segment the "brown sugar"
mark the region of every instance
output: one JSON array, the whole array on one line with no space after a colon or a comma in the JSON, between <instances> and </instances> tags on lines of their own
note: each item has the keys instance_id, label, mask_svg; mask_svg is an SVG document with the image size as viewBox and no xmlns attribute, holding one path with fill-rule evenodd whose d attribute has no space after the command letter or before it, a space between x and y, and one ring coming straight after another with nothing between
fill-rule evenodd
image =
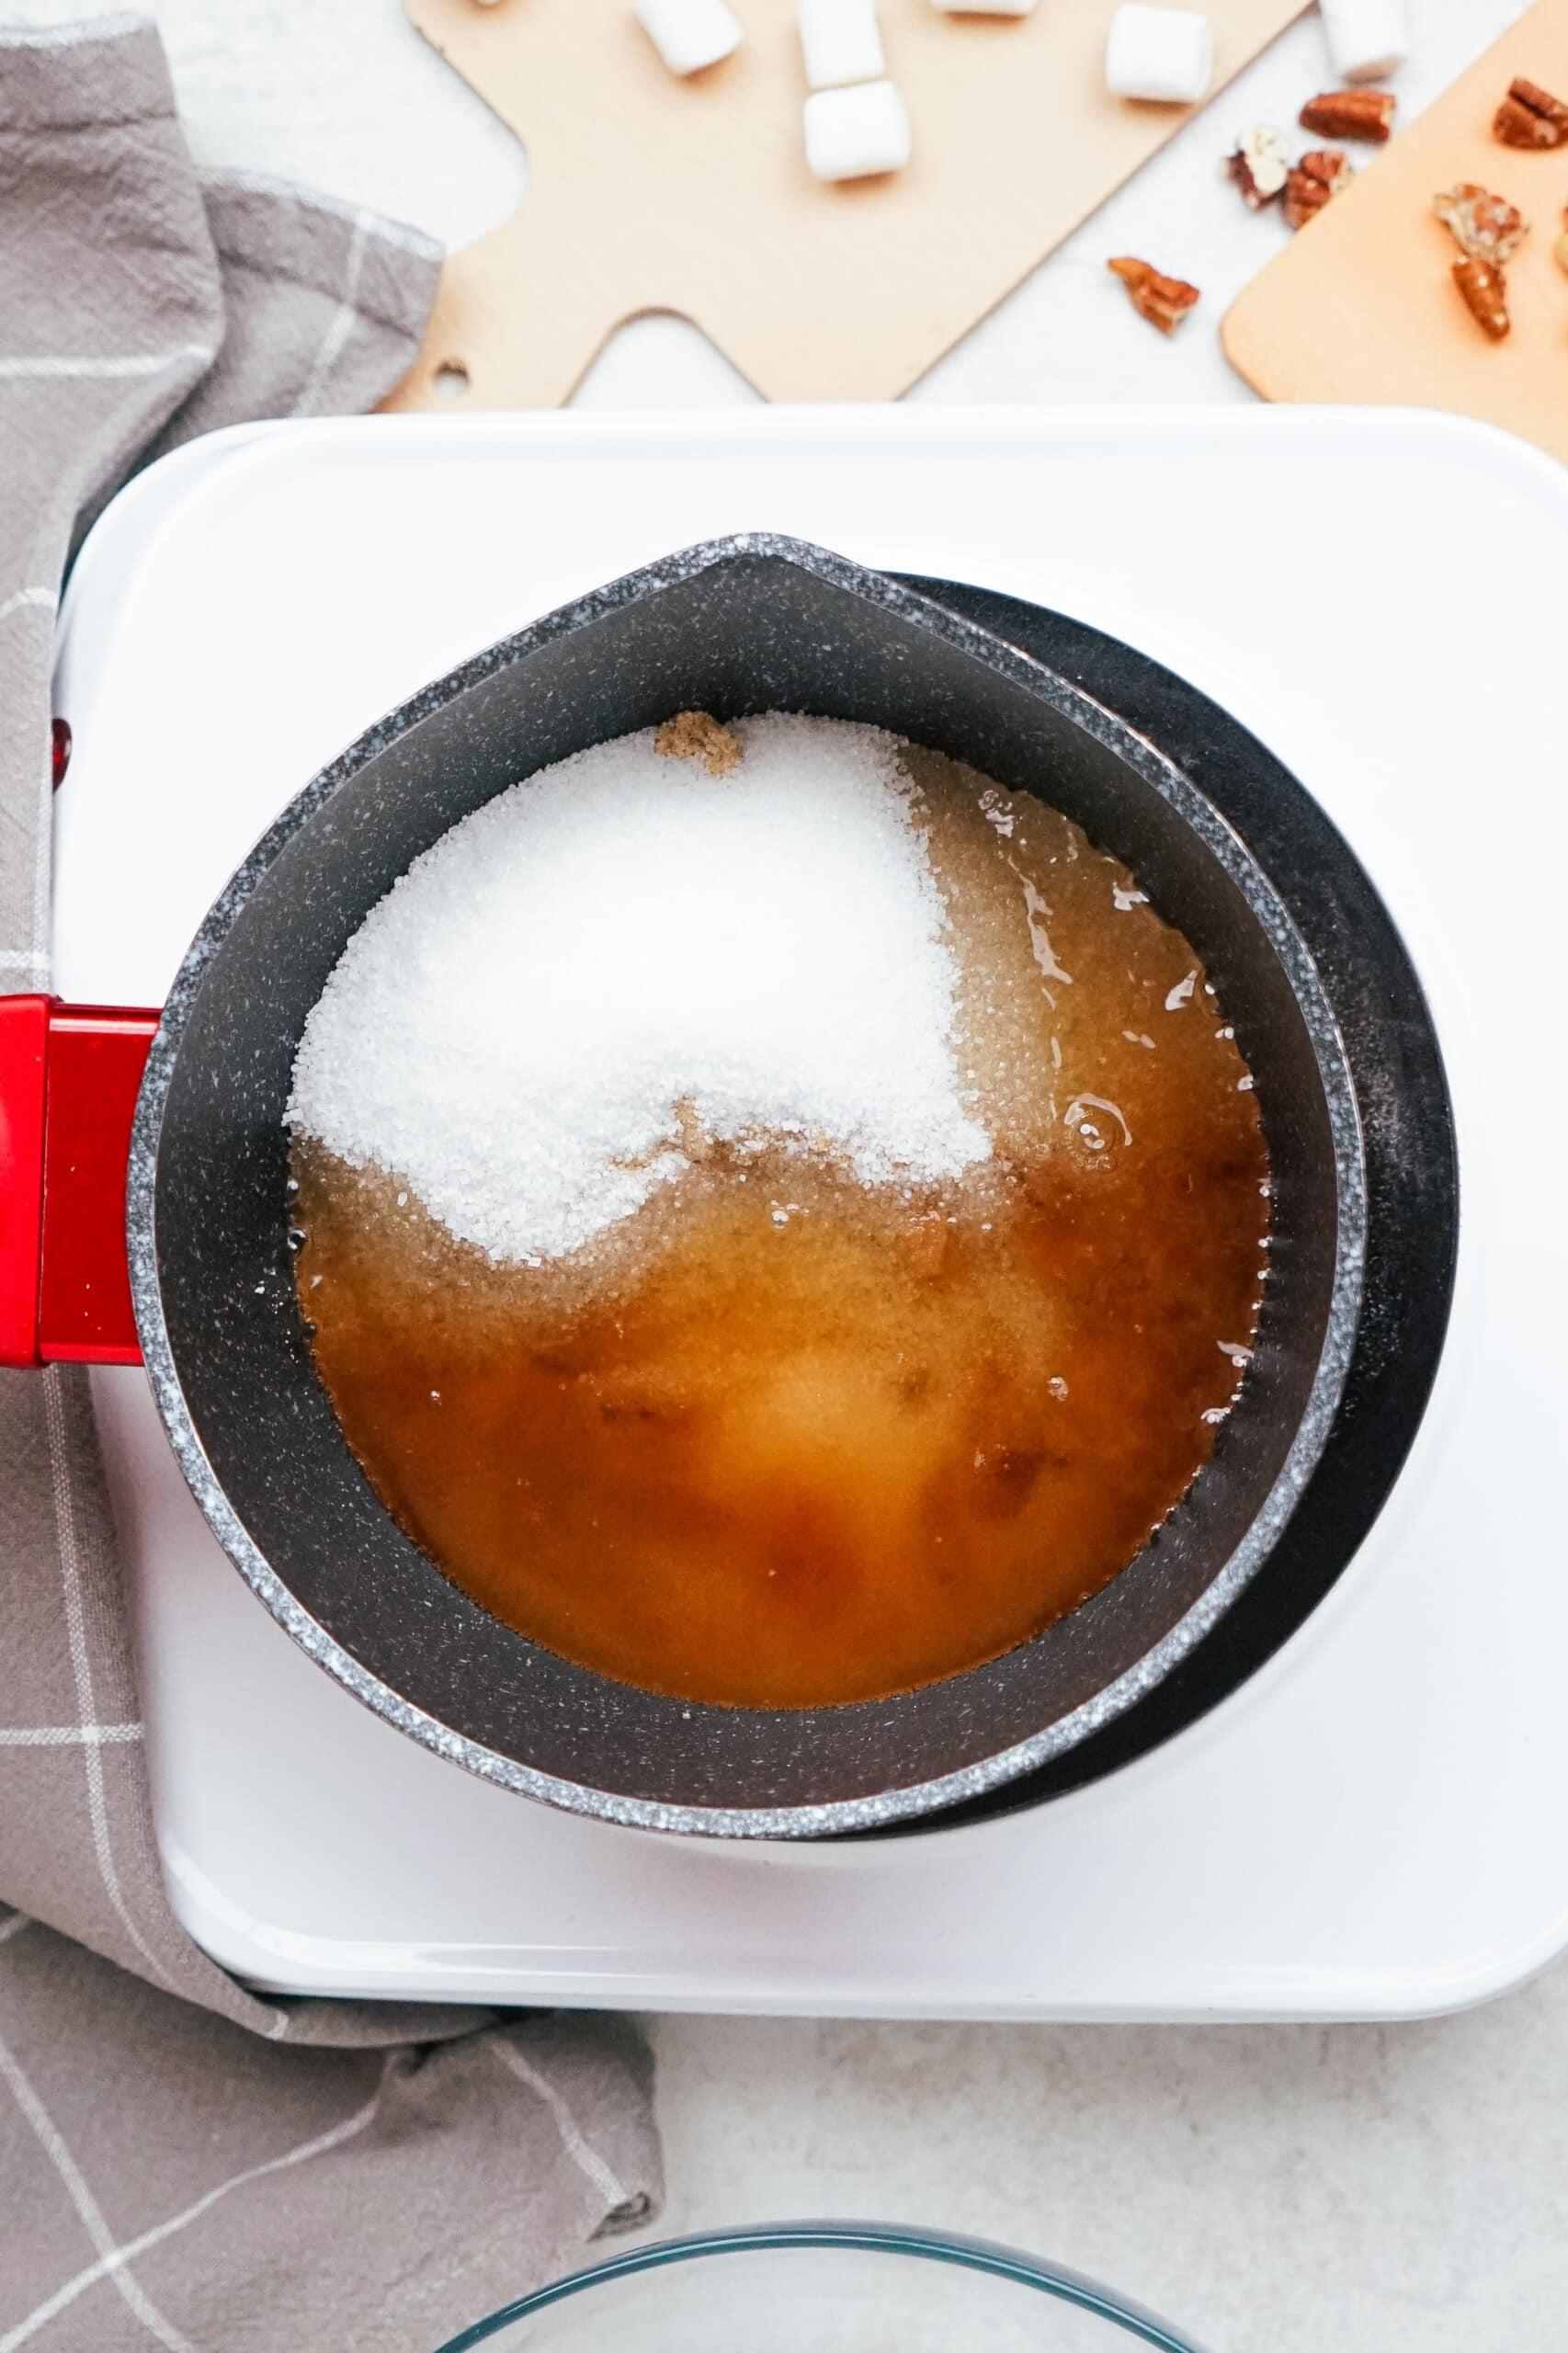
<instances>
[{"instance_id":1,"label":"brown sugar","mask_svg":"<svg viewBox=\"0 0 1568 2353\"><path fill-rule=\"evenodd\" d=\"M710 715L699 710L687 710L662 723L655 732L655 752L667 758L699 758L710 775L721 778L737 767L742 757L742 747L733 733Z\"/></svg>"}]
</instances>

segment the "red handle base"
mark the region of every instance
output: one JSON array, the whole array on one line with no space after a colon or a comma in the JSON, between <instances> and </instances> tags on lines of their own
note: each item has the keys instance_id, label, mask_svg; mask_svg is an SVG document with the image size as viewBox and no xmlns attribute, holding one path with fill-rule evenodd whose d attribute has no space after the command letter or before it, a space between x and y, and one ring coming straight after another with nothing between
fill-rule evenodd
<instances>
[{"instance_id":1,"label":"red handle base","mask_svg":"<svg viewBox=\"0 0 1568 2353\"><path fill-rule=\"evenodd\" d=\"M130 1133L142 1070L160 1017L155 1009L71 1006L43 995L0 997L0 1365L26 1369L54 1361L133 1364L141 1360L125 1262L126 1184Z\"/></svg>"}]
</instances>

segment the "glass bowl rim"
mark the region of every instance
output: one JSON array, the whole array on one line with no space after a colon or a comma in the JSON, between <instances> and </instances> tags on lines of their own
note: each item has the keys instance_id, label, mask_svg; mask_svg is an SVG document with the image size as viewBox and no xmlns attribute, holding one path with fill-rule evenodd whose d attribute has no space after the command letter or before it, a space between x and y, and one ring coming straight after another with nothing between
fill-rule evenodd
<instances>
[{"instance_id":1,"label":"glass bowl rim","mask_svg":"<svg viewBox=\"0 0 1568 2353\"><path fill-rule=\"evenodd\" d=\"M505 2305L444 2341L435 2353L469 2353L514 2323L609 2281L676 2264L718 2256L798 2248L879 2253L941 2262L1013 2282L1111 2322L1160 2353L1202 2353L1196 2343L1149 2311L1069 2268L992 2241L920 2227L866 2222L804 2221L710 2230L648 2243L571 2272Z\"/></svg>"}]
</instances>

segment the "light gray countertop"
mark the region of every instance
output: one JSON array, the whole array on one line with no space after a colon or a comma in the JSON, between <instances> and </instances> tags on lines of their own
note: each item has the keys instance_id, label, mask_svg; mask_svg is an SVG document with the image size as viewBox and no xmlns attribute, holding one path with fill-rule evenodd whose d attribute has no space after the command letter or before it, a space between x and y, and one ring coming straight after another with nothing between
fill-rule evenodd
<instances>
[{"instance_id":1,"label":"light gray countertop","mask_svg":"<svg viewBox=\"0 0 1568 2353\"><path fill-rule=\"evenodd\" d=\"M1139 2296L1223 2353L1555 2353L1568 2330L1568 1968L1479 2013L1399 2028L1055 2028L670 2018L654 2023L671 2189L663 2229L817 2213L919 2221L998 2237L1063 2259ZM1290 34L933 373L914 397L937 400L1244 400L1211 334L1224 302L1278 241L1277 223L1247 218L1214 166L1233 131L1259 119L1290 121L1302 97L1327 78L1318 27L1309 19ZM512 139L406 26L397 0L156 0L194 146L204 160L290 175L411 219L453 243L480 233L515 202L525 171ZM625 331L595 365L580 398L608 407L749 400L749 392L691 329L657 319ZM1409 108L1437 90L1518 11L1506 0L1410 0L1418 54L1399 85ZM1101 267L1107 251L1142 250L1203 286L1206 310L1168 344L1134 318ZM12 20L50 25L81 17L82 0L11 0Z\"/></svg>"}]
</instances>

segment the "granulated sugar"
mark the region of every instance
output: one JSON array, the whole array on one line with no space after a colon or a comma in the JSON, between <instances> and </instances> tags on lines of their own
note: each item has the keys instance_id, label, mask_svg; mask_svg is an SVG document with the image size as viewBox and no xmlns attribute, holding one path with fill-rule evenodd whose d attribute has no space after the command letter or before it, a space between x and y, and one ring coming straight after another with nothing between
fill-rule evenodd
<instances>
[{"instance_id":1,"label":"granulated sugar","mask_svg":"<svg viewBox=\"0 0 1568 2353\"><path fill-rule=\"evenodd\" d=\"M638 1210L710 1138L742 1149L783 1141L841 1162L865 1185L926 1187L957 1177L991 1153L954 1060L957 963L896 738L870 727L774 714L736 724L744 758L722 776L698 759L660 757L651 730L592 748L525 780L454 827L401 879L352 939L307 1023L296 1066L289 1123L349 1164L396 1173L453 1235L503 1263L569 1255Z\"/></svg>"}]
</instances>

